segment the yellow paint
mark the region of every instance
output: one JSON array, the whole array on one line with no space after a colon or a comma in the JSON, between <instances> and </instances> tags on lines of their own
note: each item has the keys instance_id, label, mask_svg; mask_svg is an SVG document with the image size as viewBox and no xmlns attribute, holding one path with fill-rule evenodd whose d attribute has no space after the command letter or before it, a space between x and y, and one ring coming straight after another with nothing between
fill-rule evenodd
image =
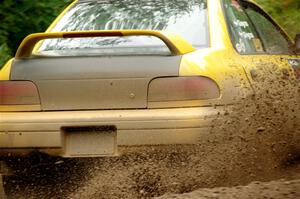
<instances>
[{"instance_id":1,"label":"yellow paint","mask_svg":"<svg viewBox=\"0 0 300 199\"><path fill-rule=\"evenodd\" d=\"M21 111L24 112L37 111L41 111L41 106L39 105L13 105L15 106L7 105L0 105L0 112L17 112Z\"/></svg>"},{"instance_id":2,"label":"yellow paint","mask_svg":"<svg viewBox=\"0 0 300 199\"><path fill-rule=\"evenodd\" d=\"M19 47L15 56L17 58L29 58L32 54L33 49L38 42L45 39L56 38L68 38L91 37L98 37L115 36L119 37L128 36L136 36L140 35L145 36L153 36L161 39L169 48L173 55L181 55L196 51L196 49L187 41L180 36L176 34L168 32L161 31L147 30L94 30L92 31L87 31L65 32L60 32L38 33L32 34L26 37L23 41Z\"/></svg>"},{"instance_id":3,"label":"yellow paint","mask_svg":"<svg viewBox=\"0 0 300 199\"><path fill-rule=\"evenodd\" d=\"M234 101L251 94L252 92L245 72L240 60L241 55L237 53L232 45L220 1L208 1L208 9L210 36L210 47L198 50L195 52L187 54L183 56L180 68L180 76L192 76L197 75L206 76L216 81L219 86L222 95L220 100L218 102L212 101L213 104L229 104L234 103Z\"/></svg>"},{"instance_id":4,"label":"yellow paint","mask_svg":"<svg viewBox=\"0 0 300 199\"><path fill-rule=\"evenodd\" d=\"M2 67L4 68L0 69L0 81L3 80L9 80L11 66L13 61L13 59L11 59Z\"/></svg>"}]
</instances>

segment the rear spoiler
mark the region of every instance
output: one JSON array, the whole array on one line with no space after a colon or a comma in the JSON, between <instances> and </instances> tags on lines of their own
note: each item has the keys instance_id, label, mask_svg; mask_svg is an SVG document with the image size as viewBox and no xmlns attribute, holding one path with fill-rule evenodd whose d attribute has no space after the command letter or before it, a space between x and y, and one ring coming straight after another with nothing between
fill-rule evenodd
<instances>
[{"instance_id":1,"label":"rear spoiler","mask_svg":"<svg viewBox=\"0 0 300 199\"><path fill-rule=\"evenodd\" d=\"M95 37L114 37L137 36L153 36L158 38L162 40L170 50L173 55L181 55L192 52L196 50L190 43L180 36L174 33L166 32L162 31L146 30L96 30L94 31L90 31L68 32L61 32L39 33L31 34L25 38L19 47L15 56L15 58L27 58L31 57L34 48L36 44L40 41L45 39L68 38L74 38Z\"/></svg>"}]
</instances>

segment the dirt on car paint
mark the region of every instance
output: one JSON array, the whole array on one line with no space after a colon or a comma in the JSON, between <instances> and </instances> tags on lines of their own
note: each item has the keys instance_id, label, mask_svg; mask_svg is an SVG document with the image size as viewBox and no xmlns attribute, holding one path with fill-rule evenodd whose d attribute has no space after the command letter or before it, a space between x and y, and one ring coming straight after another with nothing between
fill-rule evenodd
<instances>
[{"instance_id":1,"label":"dirt on car paint","mask_svg":"<svg viewBox=\"0 0 300 199\"><path fill-rule=\"evenodd\" d=\"M39 158L34 160L37 164L29 163L19 167L17 176L7 177L5 188L10 198L120 198L144 198L157 197L167 194L180 194L189 192L196 193L192 198L199 198L198 196L205 198L216 196L216 191L228 195L220 198L232 198L230 193L234 194L242 189L247 196L253 192L263 190L262 194L275 194L274 187L278 186L278 197L287 190L291 190L293 196L299 195L299 170L297 166L300 160L300 117L299 82L291 77L287 77L276 67L266 69L263 65L259 69L261 75L253 85L254 95L245 97L237 106L228 106L216 117L211 131L199 138L197 145L189 146L172 146L125 148L121 149L122 156L111 158L100 158L73 160L45 160ZM269 181L283 179L297 179L291 182L292 186L281 181L266 184L260 183L253 183L244 187L239 187L257 181ZM179 196L166 195L162 198L181 197ZM231 187L238 186L238 187L225 189L216 187ZM43 161L48 163L43 165ZM182 195L183 199L187 195Z\"/></svg>"}]
</instances>

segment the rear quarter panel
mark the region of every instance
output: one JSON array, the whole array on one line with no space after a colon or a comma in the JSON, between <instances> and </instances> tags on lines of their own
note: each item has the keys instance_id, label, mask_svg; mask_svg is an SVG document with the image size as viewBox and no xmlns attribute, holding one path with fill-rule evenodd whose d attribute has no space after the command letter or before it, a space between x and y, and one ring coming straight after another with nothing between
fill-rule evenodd
<instances>
[{"instance_id":1,"label":"rear quarter panel","mask_svg":"<svg viewBox=\"0 0 300 199\"><path fill-rule=\"evenodd\" d=\"M201 75L210 77L218 83L222 95L220 99L215 100L215 103L228 104L234 103L234 102L251 94L252 92L250 85L243 67L240 63L240 56L233 48L229 35L221 4L221 1L210 0L208 4L209 28L210 32L210 47L205 49L198 50L197 52L191 53L183 56L179 74L183 76Z\"/></svg>"}]
</instances>

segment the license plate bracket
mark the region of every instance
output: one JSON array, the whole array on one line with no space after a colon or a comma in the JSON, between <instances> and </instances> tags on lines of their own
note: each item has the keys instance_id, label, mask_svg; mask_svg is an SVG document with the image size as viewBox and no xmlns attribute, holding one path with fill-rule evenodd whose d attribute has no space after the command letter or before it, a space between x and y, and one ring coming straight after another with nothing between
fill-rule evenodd
<instances>
[{"instance_id":1,"label":"license plate bracket","mask_svg":"<svg viewBox=\"0 0 300 199\"><path fill-rule=\"evenodd\" d=\"M65 157L94 157L111 156L115 156L117 153L117 130L115 126L89 126L87 127L81 126L79 127L66 127L62 128L64 139Z\"/></svg>"}]
</instances>

